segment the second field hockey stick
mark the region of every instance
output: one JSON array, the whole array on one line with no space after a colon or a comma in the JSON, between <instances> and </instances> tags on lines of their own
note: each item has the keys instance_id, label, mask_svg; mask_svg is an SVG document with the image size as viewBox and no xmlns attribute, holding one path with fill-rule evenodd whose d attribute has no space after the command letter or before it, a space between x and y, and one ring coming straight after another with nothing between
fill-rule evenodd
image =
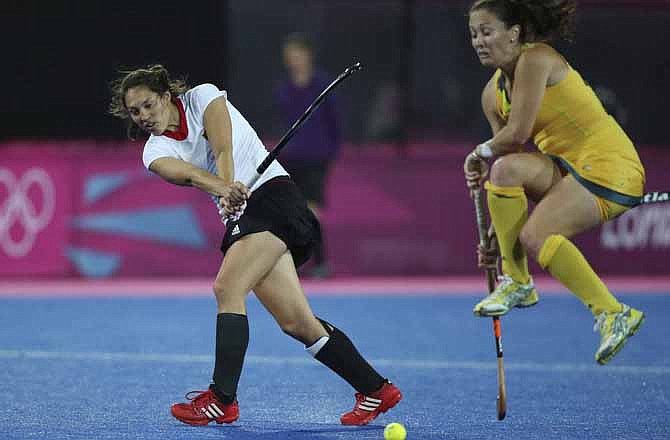
<instances>
[{"instance_id":1,"label":"second field hockey stick","mask_svg":"<svg viewBox=\"0 0 670 440\"><path fill-rule=\"evenodd\" d=\"M498 385L497 406L497 416L498 420L503 420L506 415L506 392L501 330L500 320L497 316L492 318L495 339L497 360ZM489 243L487 229L487 223L484 210L481 189L479 188L474 191L474 200L477 224L478 228L480 246L487 250ZM489 294L495 290L496 268L486 268Z\"/></svg>"}]
</instances>

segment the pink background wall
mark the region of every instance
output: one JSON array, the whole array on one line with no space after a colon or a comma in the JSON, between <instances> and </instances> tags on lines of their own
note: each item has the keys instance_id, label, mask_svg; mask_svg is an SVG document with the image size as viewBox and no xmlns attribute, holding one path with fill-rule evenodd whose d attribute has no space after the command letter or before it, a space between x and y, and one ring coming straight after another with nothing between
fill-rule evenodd
<instances>
[{"instance_id":1,"label":"pink background wall","mask_svg":"<svg viewBox=\"0 0 670 440\"><path fill-rule=\"evenodd\" d=\"M35 276L66 277L213 276L220 262L219 243L224 231L209 198L195 190L168 185L142 168L139 145L103 145L95 143L5 144L0 169L0 276L8 278ZM402 154L382 146L346 150L336 164L331 177L323 224L334 275L414 275L423 276L462 275L479 273L475 265L476 234L473 207L464 187L461 166L467 147L431 145L411 148ZM603 227L583 235L576 240L597 270L612 275L656 275L666 273L665 262L670 255L670 203L638 208ZM648 172L647 190L669 190L670 182L665 170L670 169L670 150L643 148L639 150Z\"/></svg>"}]
</instances>

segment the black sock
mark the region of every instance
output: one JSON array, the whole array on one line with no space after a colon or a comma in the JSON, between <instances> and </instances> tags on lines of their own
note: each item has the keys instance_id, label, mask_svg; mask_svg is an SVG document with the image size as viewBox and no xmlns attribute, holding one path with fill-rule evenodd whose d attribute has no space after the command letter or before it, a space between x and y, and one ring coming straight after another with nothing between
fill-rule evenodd
<instances>
[{"instance_id":1,"label":"black sock","mask_svg":"<svg viewBox=\"0 0 670 440\"><path fill-rule=\"evenodd\" d=\"M352 386L356 390L364 394L369 394L379 389L383 384L385 380L362 356L357 350L350 339L342 332L331 324L317 317L329 334L329 340L318 352L314 357L319 361L335 372Z\"/></svg>"},{"instance_id":2,"label":"black sock","mask_svg":"<svg viewBox=\"0 0 670 440\"><path fill-rule=\"evenodd\" d=\"M246 315L230 313L219 313L217 317L216 340L216 355L212 389L219 399L225 404L230 404L235 400L237 388L249 339L249 329Z\"/></svg>"}]
</instances>

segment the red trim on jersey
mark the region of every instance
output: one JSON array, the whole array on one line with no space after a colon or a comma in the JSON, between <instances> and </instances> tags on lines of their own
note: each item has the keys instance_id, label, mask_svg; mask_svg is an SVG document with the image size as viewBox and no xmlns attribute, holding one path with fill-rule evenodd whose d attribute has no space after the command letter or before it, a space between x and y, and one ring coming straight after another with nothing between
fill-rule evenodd
<instances>
[{"instance_id":1,"label":"red trim on jersey","mask_svg":"<svg viewBox=\"0 0 670 440\"><path fill-rule=\"evenodd\" d=\"M174 102L177 107L179 111L180 123L179 127L177 131L170 131L168 130L164 131L163 135L170 138L180 141L185 140L188 136L188 130L187 121L183 104L179 98L175 98Z\"/></svg>"}]
</instances>

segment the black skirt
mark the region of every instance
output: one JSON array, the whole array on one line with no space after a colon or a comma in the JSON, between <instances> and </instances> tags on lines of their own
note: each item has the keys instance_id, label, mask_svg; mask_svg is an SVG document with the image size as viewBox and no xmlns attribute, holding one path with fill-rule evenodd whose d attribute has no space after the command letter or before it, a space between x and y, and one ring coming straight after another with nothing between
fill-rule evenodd
<instances>
[{"instance_id":1,"label":"black skirt","mask_svg":"<svg viewBox=\"0 0 670 440\"><path fill-rule=\"evenodd\" d=\"M300 191L292 180L287 176L279 176L266 182L253 192L247 202L247 206L243 214L237 221L228 222L226 230L221 246L221 251L225 254L233 243L246 235L259 232L268 231L284 242L291 253L297 268L305 263L310 257L314 248L321 240L321 229L318 221L308 206Z\"/></svg>"}]
</instances>

